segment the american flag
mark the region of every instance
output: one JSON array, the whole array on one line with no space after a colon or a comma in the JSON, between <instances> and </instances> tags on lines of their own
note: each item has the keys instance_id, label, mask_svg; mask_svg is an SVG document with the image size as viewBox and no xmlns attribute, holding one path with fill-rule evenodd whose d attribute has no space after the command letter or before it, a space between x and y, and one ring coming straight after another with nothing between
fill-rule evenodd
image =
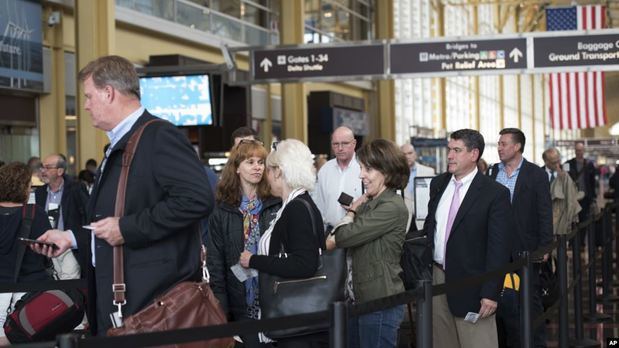
<instances>
[{"instance_id":1,"label":"american flag","mask_svg":"<svg viewBox=\"0 0 619 348\"><path fill-rule=\"evenodd\" d=\"M552 127L556 129L580 129L596 127L607 124L605 89L605 77L604 72L574 72L549 74L550 104L550 114ZM569 30L601 29L606 27L605 7L601 5L590 5L586 6L578 6L546 9L547 31Z\"/></svg>"}]
</instances>

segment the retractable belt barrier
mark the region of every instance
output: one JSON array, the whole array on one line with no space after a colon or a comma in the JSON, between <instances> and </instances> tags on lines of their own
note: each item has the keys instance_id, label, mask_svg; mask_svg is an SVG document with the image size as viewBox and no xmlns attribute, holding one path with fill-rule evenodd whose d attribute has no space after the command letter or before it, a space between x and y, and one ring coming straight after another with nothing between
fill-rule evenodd
<instances>
[{"instance_id":1,"label":"retractable belt barrier","mask_svg":"<svg viewBox=\"0 0 619 348\"><path fill-rule=\"evenodd\" d=\"M27 348L51 347L56 345L60 348L79 347L94 348L116 346L134 346L132 347L185 343L239 335L243 335L323 323L325 328L332 327L334 323L332 319L333 310L264 320L234 322L223 325L203 327L112 337L80 337L75 333L58 336L58 343L44 342L19 346ZM567 234L559 236L558 240L522 258L507 264L500 268L480 275L432 286L431 291L432 297L474 286L496 279L502 279L506 273L513 272L529 265L532 259L540 259L546 254L557 248L563 248L563 257L565 258L566 241L575 239L582 230L592 233L591 225L613 210L618 211L617 206L608 204L600 213L575 227ZM425 297L424 285L415 289L364 303L347 306L348 317L353 317L382 310L409 303L415 300L430 300ZM82 287L86 286L86 280L64 280L32 283L0 284L0 292L21 292ZM558 308L562 307L561 296L545 313L532 320L531 328L537 327L552 317ZM574 268L573 282L567 287L567 279L559 279L564 282L562 292L577 289L580 284L582 272ZM420 347L431 347L431 339L418 337L418 342L424 342ZM339 348L344 340L331 341L341 343L334 345ZM615 231L607 241L611 240L619 231ZM559 347L563 347L565 340L561 338ZM531 345L526 342L522 342L526 348ZM594 259L590 259L588 264L595 263ZM568 262L564 259L558 262Z\"/></svg>"}]
</instances>

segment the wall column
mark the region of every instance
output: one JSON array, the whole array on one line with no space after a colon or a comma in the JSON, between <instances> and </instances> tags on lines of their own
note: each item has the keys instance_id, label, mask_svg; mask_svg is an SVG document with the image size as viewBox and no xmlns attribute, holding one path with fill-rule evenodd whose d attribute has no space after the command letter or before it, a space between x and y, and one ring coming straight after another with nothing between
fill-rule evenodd
<instances>
[{"instance_id":1,"label":"wall column","mask_svg":"<svg viewBox=\"0 0 619 348\"><path fill-rule=\"evenodd\" d=\"M102 56L113 54L115 47L115 0L75 0L76 59L78 71L95 59ZM86 160L93 157L99 163L103 157L103 148L109 141L104 132L93 127L91 121L89 113L84 110L84 93L83 86L78 83L77 101L78 125L78 146L77 157L78 168L83 168Z\"/></svg>"},{"instance_id":2,"label":"wall column","mask_svg":"<svg viewBox=\"0 0 619 348\"><path fill-rule=\"evenodd\" d=\"M377 82L378 106L378 112L377 116L379 121L379 137L395 141L395 128L396 124L395 119L395 83L393 79L381 80ZM393 30L393 0L385 0L376 2L376 37L379 39L391 39L394 37Z\"/></svg>"},{"instance_id":3,"label":"wall column","mask_svg":"<svg viewBox=\"0 0 619 348\"><path fill-rule=\"evenodd\" d=\"M65 110L65 59L64 57L63 22L62 18L60 22L52 27L44 26L44 34L45 40L49 45L52 52L51 57L51 90L50 94L41 94L40 99L40 151L41 159L52 153L67 153ZM47 18L50 12L54 10L53 8L46 8L44 18Z\"/></svg>"},{"instance_id":4,"label":"wall column","mask_svg":"<svg viewBox=\"0 0 619 348\"><path fill-rule=\"evenodd\" d=\"M307 144L308 140L307 124L308 124L306 91L304 83L282 83L282 124L283 138L295 138ZM280 28L281 40L281 44L302 44L304 32L304 0L287 0L281 2Z\"/></svg>"}]
</instances>

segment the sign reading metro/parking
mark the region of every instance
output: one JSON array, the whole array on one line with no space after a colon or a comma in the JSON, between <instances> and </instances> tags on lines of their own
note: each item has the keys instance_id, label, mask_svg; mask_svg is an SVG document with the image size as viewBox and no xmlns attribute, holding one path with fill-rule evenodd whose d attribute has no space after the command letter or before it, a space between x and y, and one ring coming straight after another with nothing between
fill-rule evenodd
<instances>
[{"instance_id":1,"label":"sign reading metro/parking","mask_svg":"<svg viewBox=\"0 0 619 348\"><path fill-rule=\"evenodd\" d=\"M527 69L527 49L526 38L513 38L509 39L480 40L470 41L447 41L416 43L404 43L390 44L390 73L397 74L436 73L473 71L477 72L484 71L500 71L504 70Z\"/></svg>"},{"instance_id":2,"label":"sign reading metro/parking","mask_svg":"<svg viewBox=\"0 0 619 348\"><path fill-rule=\"evenodd\" d=\"M584 66L592 66L619 65L619 34L604 34L602 35L584 35L562 36L538 37L533 38L534 48L534 64L535 68L567 67Z\"/></svg>"},{"instance_id":3,"label":"sign reading metro/parking","mask_svg":"<svg viewBox=\"0 0 619 348\"><path fill-rule=\"evenodd\" d=\"M337 77L356 76L383 75L385 70L384 61L384 44L328 47L267 49L253 51L253 75L255 80L286 79L296 79L316 77Z\"/></svg>"}]
</instances>

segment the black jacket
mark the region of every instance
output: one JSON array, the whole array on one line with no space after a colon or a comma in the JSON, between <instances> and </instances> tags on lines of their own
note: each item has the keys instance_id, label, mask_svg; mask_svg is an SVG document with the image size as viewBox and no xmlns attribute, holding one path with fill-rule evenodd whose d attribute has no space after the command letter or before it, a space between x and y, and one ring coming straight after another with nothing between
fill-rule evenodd
<instances>
[{"instance_id":1,"label":"black jacket","mask_svg":"<svg viewBox=\"0 0 619 348\"><path fill-rule=\"evenodd\" d=\"M513 241L514 251L527 251L531 252L548 245L552 243L553 236L552 217L552 202L548 177L545 171L536 165L529 162L523 158L523 162L517 179L511 204L517 233ZM499 170L498 164L494 164L492 172L492 176L495 180Z\"/></svg>"},{"instance_id":2,"label":"black jacket","mask_svg":"<svg viewBox=\"0 0 619 348\"><path fill-rule=\"evenodd\" d=\"M12 208L0 207L0 283L13 282L17 256L17 251L21 242L17 241L17 236L20 235L23 212L22 207L16 207ZM48 259L44 256L36 253L26 247L18 279L18 282L30 281L51 280L46 270L49 263ZM37 205L31 227L31 230L28 238L36 239L51 227L45 211Z\"/></svg>"},{"instance_id":3,"label":"black jacket","mask_svg":"<svg viewBox=\"0 0 619 348\"><path fill-rule=\"evenodd\" d=\"M224 310L232 320L239 320L246 317L245 285L237 280L230 268L239 262L240 255L244 249L243 218L238 208L222 202L215 209L209 219L209 237L207 243L207 264L210 275L210 287L220 302ZM277 198L267 198L263 203L259 218L260 235L268 228L270 223L275 217L281 205L281 200Z\"/></svg>"},{"instance_id":4,"label":"black jacket","mask_svg":"<svg viewBox=\"0 0 619 348\"><path fill-rule=\"evenodd\" d=\"M308 193L303 193L288 203L274 227L271 236L269 250L269 255L255 255L250 258L250 267L262 272L288 278L306 278L314 275L319 265L319 247L325 250L325 238L317 238L318 235L324 235L322 216ZM298 200L302 199L309 202L312 207L314 219L314 225L317 230L312 231L312 226L310 214L305 204ZM288 256L285 258L277 257L283 247Z\"/></svg>"},{"instance_id":5,"label":"black jacket","mask_svg":"<svg viewBox=\"0 0 619 348\"><path fill-rule=\"evenodd\" d=\"M509 262L509 255L512 230L512 216L510 212L509 193L508 189L483 174L479 171L474 178L457 212L446 247L446 264L445 275L446 283L450 284L462 279L480 275L500 268ZM479 313L480 301L483 297L497 302L502 283L499 279L492 279L482 284L446 293L449 308L452 314L457 317L464 317L469 312ZM435 216L441 198L452 177L451 173L444 173L437 176L431 181L430 190L430 200L428 204L428 214L425 221L424 230L433 246L437 222Z\"/></svg>"},{"instance_id":6,"label":"black jacket","mask_svg":"<svg viewBox=\"0 0 619 348\"><path fill-rule=\"evenodd\" d=\"M579 190L585 192L585 196L584 199L588 201L595 199L596 195L596 182L595 178L597 171L592 161L586 159L583 167L580 172L577 169L577 161L575 157L566 162L569 164L569 169L568 173L574 182L578 187L579 178L582 174L584 177L585 187L579 187Z\"/></svg>"},{"instance_id":7,"label":"black jacket","mask_svg":"<svg viewBox=\"0 0 619 348\"><path fill-rule=\"evenodd\" d=\"M153 298L163 293L177 283L200 275L200 220L210 213L213 207L210 203L208 181L201 163L186 136L169 122L155 122L145 129L136 151L128 177L124 213L118 222L124 241L124 267L127 303L123 308L123 315L130 316L152 302ZM111 325L109 314L117 309L112 303L112 279L113 269L112 247L104 240L95 238L96 272L91 268L91 233L87 229L76 233L82 268L87 267L90 291L89 296L89 321L94 332L104 334ZM138 119L129 132L123 136L113 148L98 181L93 189L87 210L89 222L114 215L116 197L122 162L122 156L129 138L143 124L156 118L146 111Z\"/></svg>"},{"instance_id":8,"label":"black jacket","mask_svg":"<svg viewBox=\"0 0 619 348\"><path fill-rule=\"evenodd\" d=\"M64 174L64 184L63 193L61 199L61 209L63 220L64 230L71 230L75 232L80 230L82 226L86 224L86 208L88 200L88 195L82 188L81 184ZM35 198L36 204L45 210L48 191L48 184L36 188L35 193Z\"/></svg>"}]
</instances>

